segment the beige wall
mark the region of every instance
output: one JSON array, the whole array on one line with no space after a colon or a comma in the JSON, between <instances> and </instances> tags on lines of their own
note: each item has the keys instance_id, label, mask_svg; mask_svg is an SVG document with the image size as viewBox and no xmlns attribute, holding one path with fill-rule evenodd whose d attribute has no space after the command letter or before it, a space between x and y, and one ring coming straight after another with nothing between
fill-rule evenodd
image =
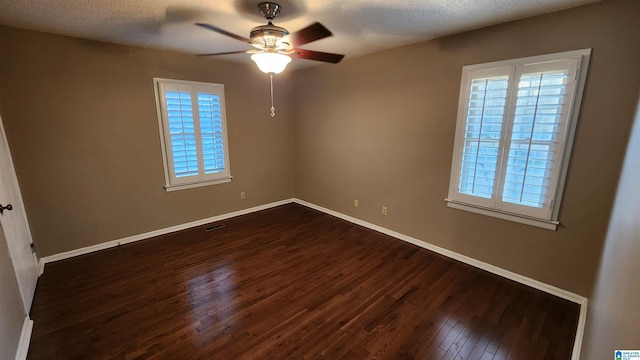
<instances>
[{"instance_id":1,"label":"beige wall","mask_svg":"<svg viewBox=\"0 0 640 360\"><path fill-rule=\"evenodd\" d=\"M297 72L294 79L296 196L302 199L393 230L585 296L590 294L595 276L635 106L640 78L640 48L637 43L640 32L640 1L608 1L514 22L344 61L340 66L312 68ZM577 49L594 48L560 216L561 227L555 232L448 208L444 202L448 189L462 65L480 63ZM388 217L381 216L381 206L388 206ZM352 204L357 197L360 207L355 209Z\"/></svg>"},{"instance_id":2,"label":"beige wall","mask_svg":"<svg viewBox=\"0 0 640 360\"><path fill-rule=\"evenodd\" d=\"M147 50L0 27L0 51L3 55L0 70L0 99L3 105L3 118L39 256L44 256L163 228L293 197L293 119L289 105L290 89L287 75L279 76L276 83L278 115L275 119L269 117L269 78L251 65L161 51ZM160 77L220 83L225 85L226 104L231 168L234 178L232 183L167 193L164 189L164 176L152 77ZM246 191L247 199L240 201L240 191Z\"/></svg>"},{"instance_id":3,"label":"beige wall","mask_svg":"<svg viewBox=\"0 0 640 360\"><path fill-rule=\"evenodd\" d=\"M590 301L582 360L612 359L615 349L636 350L640 348L640 300L640 282L637 277L640 272L640 222L638 218L640 211L640 166L640 102L639 100L634 129L630 141L606 240L595 290Z\"/></svg>"},{"instance_id":4,"label":"beige wall","mask_svg":"<svg viewBox=\"0 0 640 360\"><path fill-rule=\"evenodd\" d=\"M10 259L7 245L2 228L0 227L0 328L0 359L14 359L18 346L25 315L14 270Z\"/></svg>"}]
</instances>

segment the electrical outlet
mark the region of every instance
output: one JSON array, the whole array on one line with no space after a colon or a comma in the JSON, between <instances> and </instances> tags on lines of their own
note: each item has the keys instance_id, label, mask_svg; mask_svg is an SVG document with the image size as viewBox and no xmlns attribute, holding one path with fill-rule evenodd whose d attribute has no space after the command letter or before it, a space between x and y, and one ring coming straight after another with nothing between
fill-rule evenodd
<instances>
[{"instance_id":1,"label":"electrical outlet","mask_svg":"<svg viewBox=\"0 0 640 360\"><path fill-rule=\"evenodd\" d=\"M382 209L382 215L386 216L387 214L387 207L383 206Z\"/></svg>"},{"instance_id":2,"label":"electrical outlet","mask_svg":"<svg viewBox=\"0 0 640 360\"><path fill-rule=\"evenodd\" d=\"M246 194L245 192L241 192L240 195L240 199L242 200L246 199Z\"/></svg>"},{"instance_id":3,"label":"electrical outlet","mask_svg":"<svg viewBox=\"0 0 640 360\"><path fill-rule=\"evenodd\" d=\"M359 206L359 201L356 199L354 199L353 206L356 208L360 207Z\"/></svg>"}]
</instances>

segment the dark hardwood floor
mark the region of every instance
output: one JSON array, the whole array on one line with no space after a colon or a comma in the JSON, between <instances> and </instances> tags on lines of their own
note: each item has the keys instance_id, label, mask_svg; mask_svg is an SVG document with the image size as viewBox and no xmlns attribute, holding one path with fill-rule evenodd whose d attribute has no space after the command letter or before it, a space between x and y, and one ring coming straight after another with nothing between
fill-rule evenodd
<instances>
[{"instance_id":1,"label":"dark hardwood floor","mask_svg":"<svg viewBox=\"0 0 640 360\"><path fill-rule=\"evenodd\" d=\"M457 359L570 359L579 313L578 305L463 264L401 241L295 204L291 204L223 221L225 227L209 232L200 227L50 264L39 281L31 314L35 322L28 359Z\"/></svg>"}]
</instances>

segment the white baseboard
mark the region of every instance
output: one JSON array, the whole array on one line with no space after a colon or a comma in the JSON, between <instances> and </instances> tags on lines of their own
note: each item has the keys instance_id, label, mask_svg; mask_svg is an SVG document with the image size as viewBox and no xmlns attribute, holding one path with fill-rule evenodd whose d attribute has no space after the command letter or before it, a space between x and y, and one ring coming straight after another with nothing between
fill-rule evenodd
<instances>
[{"instance_id":1,"label":"white baseboard","mask_svg":"<svg viewBox=\"0 0 640 360\"><path fill-rule=\"evenodd\" d=\"M18 347L15 358L15 360L26 360L29 348L30 341L33 328L33 321L26 314L23 325L19 342Z\"/></svg>"},{"instance_id":2,"label":"white baseboard","mask_svg":"<svg viewBox=\"0 0 640 360\"><path fill-rule=\"evenodd\" d=\"M294 199L283 200L237 211L207 218L186 223L122 238L101 243L94 245L81 248L40 258L39 263L40 276L44 273L45 265L48 263L62 260L106 249L129 243L147 239L158 236L214 222L225 220L234 217L259 211L294 202Z\"/></svg>"},{"instance_id":3,"label":"white baseboard","mask_svg":"<svg viewBox=\"0 0 640 360\"><path fill-rule=\"evenodd\" d=\"M580 309L579 320L573 349L572 360L579 360L580 351L586 322L587 304L587 298L577 294L507 270L490 264L455 252L391 230L338 212L334 211L300 199L294 198L294 202L353 223L396 238L453 259L500 276L564 299L571 301L580 305Z\"/></svg>"},{"instance_id":4,"label":"white baseboard","mask_svg":"<svg viewBox=\"0 0 640 360\"><path fill-rule=\"evenodd\" d=\"M415 245L442 255L522 284L570 301L580 305L580 314L574 346L572 360L578 360L585 328L587 309L587 298L571 292L481 261L400 233L323 207L297 198L292 198L242 210L157 230L106 242L45 257L40 259L40 271L42 275L46 263L62 260L117 246L206 224L290 203L296 203L322 212Z\"/></svg>"}]
</instances>

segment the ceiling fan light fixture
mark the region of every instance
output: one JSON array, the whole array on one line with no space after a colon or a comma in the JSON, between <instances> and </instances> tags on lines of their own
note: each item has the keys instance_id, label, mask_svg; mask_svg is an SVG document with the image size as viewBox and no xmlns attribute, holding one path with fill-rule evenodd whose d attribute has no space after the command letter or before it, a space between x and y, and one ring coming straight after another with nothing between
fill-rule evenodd
<instances>
[{"instance_id":1,"label":"ceiling fan light fixture","mask_svg":"<svg viewBox=\"0 0 640 360\"><path fill-rule=\"evenodd\" d=\"M282 72L291 61L291 58L288 56L283 54L272 52L263 52L261 53L254 54L250 57L257 65L260 70L265 73L277 74Z\"/></svg>"},{"instance_id":2,"label":"ceiling fan light fixture","mask_svg":"<svg viewBox=\"0 0 640 360\"><path fill-rule=\"evenodd\" d=\"M293 57L330 63L337 63L341 61L344 55L300 49L298 47L333 35L328 29L318 22L312 24L291 35L286 28L275 26L272 22L280 11L280 5L272 2L261 2L258 6L259 11L269 22L265 25L260 25L253 28L250 33L250 38L245 38L222 29L214 25L203 23L196 23L196 25L237 40L247 43L256 48L251 50L243 51L236 51L213 54L202 54L201 56L234 54L243 52L248 54L252 54L251 58L261 71L269 75L271 95L271 117L275 117L273 82L274 75L283 72Z\"/></svg>"}]
</instances>

